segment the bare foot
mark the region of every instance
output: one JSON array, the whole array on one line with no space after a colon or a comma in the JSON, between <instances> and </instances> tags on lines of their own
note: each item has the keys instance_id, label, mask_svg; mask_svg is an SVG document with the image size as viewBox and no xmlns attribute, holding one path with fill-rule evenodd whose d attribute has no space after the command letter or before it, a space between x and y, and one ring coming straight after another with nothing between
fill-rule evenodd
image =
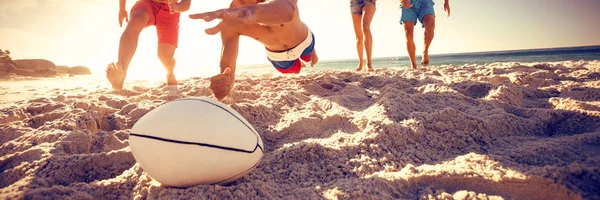
<instances>
[{"instance_id":1,"label":"bare foot","mask_svg":"<svg viewBox=\"0 0 600 200\"><path fill-rule=\"evenodd\" d=\"M356 69L357 72L359 72L363 70L363 65L364 65L362 61L360 60L359 59L359 64L357 68Z\"/></svg>"},{"instance_id":2,"label":"bare foot","mask_svg":"<svg viewBox=\"0 0 600 200\"><path fill-rule=\"evenodd\" d=\"M424 53L422 59L422 63L421 61L422 66L428 66L430 61L429 62L429 57L428 53Z\"/></svg>"},{"instance_id":3,"label":"bare foot","mask_svg":"<svg viewBox=\"0 0 600 200\"><path fill-rule=\"evenodd\" d=\"M167 77L166 75L167 81L167 85L176 85L174 86L178 85L178 82L174 74L175 73L167 73Z\"/></svg>"},{"instance_id":4,"label":"bare foot","mask_svg":"<svg viewBox=\"0 0 600 200\"><path fill-rule=\"evenodd\" d=\"M114 64L116 63L110 63L107 67L106 72L106 76L109 81L111 84L113 89L119 91L123 89L123 85L126 75L125 71L124 70L120 65L120 63Z\"/></svg>"},{"instance_id":5,"label":"bare foot","mask_svg":"<svg viewBox=\"0 0 600 200\"><path fill-rule=\"evenodd\" d=\"M363 70L362 64L361 64L357 67L356 71L359 72Z\"/></svg>"},{"instance_id":6,"label":"bare foot","mask_svg":"<svg viewBox=\"0 0 600 200\"><path fill-rule=\"evenodd\" d=\"M318 56L317 55L316 50L313 50L313 52L311 58L311 67L315 67L314 66L319 60Z\"/></svg>"},{"instance_id":7,"label":"bare foot","mask_svg":"<svg viewBox=\"0 0 600 200\"><path fill-rule=\"evenodd\" d=\"M372 64L367 64L368 68L368 72L374 72L374 70L372 66Z\"/></svg>"}]
</instances>

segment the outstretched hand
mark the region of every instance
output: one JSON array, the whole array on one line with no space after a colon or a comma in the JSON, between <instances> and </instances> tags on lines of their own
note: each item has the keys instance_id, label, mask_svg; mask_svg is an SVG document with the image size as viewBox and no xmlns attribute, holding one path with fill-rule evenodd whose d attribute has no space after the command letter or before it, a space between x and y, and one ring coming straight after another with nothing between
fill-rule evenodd
<instances>
[{"instance_id":1,"label":"outstretched hand","mask_svg":"<svg viewBox=\"0 0 600 200\"><path fill-rule=\"evenodd\" d=\"M230 8L228 9L222 9L210 12L194 14L188 15L192 19L202 19L207 22L213 21L215 19L219 19L231 21L240 21L246 23L254 23L254 17L253 13L251 9L243 8ZM210 35L218 34L222 30L227 28L227 23L222 22L217 25L213 27L206 29L205 32Z\"/></svg>"}]
</instances>

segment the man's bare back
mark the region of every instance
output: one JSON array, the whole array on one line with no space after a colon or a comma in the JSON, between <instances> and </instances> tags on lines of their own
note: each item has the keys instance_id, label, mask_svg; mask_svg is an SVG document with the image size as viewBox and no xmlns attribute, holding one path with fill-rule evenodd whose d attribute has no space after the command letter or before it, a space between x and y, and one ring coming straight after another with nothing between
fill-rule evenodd
<instances>
[{"instance_id":1,"label":"man's bare back","mask_svg":"<svg viewBox=\"0 0 600 200\"><path fill-rule=\"evenodd\" d=\"M191 19L203 19L206 21L211 21L215 19L223 19L217 26L207 29L206 33L212 35L216 34L220 32L223 46L220 65L222 74L217 75L211 78L211 89L217 98L221 99L228 95L233 86L235 75L236 62L239 46L239 36L245 36L253 38L265 46L267 51L267 57L276 69L283 73L298 73L302 67L304 62L310 62L313 66L318 60L314 47L315 42L314 35L307 26L300 20L297 4L297 0L272 0L268 1L260 0L233 0L229 8L205 13L190 15Z\"/></svg>"}]
</instances>

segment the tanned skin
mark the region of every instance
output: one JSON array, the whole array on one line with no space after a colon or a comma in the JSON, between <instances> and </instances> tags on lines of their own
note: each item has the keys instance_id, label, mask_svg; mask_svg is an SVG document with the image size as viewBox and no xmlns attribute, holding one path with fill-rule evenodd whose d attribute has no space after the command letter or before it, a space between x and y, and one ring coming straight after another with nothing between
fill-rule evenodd
<instances>
[{"instance_id":1,"label":"tanned skin","mask_svg":"<svg viewBox=\"0 0 600 200\"><path fill-rule=\"evenodd\" d=\"M422 22L424 26L424 48L423 55L421 63L422 66L426 66L430 63L428 51L431 44L434 36L435 24L435 15L429 14L424 16ZM415 23L411 21L404 21L403 23L405 31L407 49L411 63L412 69L417 69L416 56L416 47L414 41L414 31ZM450 11L449 0L444 0L444 9L447 13L448 17L450 16ZM412 7L412 5L409 0L402 0L401 3L404 8L408 9Z\"/></svg>"},{"instance_id":2,"label":"tanned skin","mask_svg":"<svg viewBox=\"0 0 600 200\"><path fill-rule=\"evenodd\" d=\"M120 39L117 62L108 64L106 71L106 76L111 84L113 89L118 91L123 89L123 84L126 78L128 68L137 48L139 36L141 32L147 25L150 18L150 13L148 13L142 9L133 10L129 17L126 8L126 0L119 0L119 25L122 27L124 19L127 23L126 27ZM178 83L174 75L175 61L174 56L176 49L176 47L170 44L164 43L158 43L157 52L158 57L166 71L167 85L177 85ZM179 2L174 4L172 8L173 11L178 13L188 11L191 5L191 0L182 0ZM168 0L154 0L155 2L168 3Z\"/></svg>"},{"instance_id":3,"label":"tanned skin","mask_svg":"<svg viewBox=\"0 0 600 200\"><path fill-rule=\"evenodd\" d=\"M239 47L239 40L240 36L244 36L251 37L265 46L269 51L276 52L285 51L295 47L307 38L308 28L300 19L297 4L297 0L233 0L228 8L209 12L189 15L193 19L202 19L208 22L217 19L221 19L221 21L217 26L204 30L207 34L212 35L220 33L222 41L222 51L220 63L221 74L214 76L210 79L211 83L210 87L217 99L221 100L230 94L234 84L235 77L236 63ZM312 52L311 65L314 65L319 61L315 51Z\"/></svg>"}]
</instances>

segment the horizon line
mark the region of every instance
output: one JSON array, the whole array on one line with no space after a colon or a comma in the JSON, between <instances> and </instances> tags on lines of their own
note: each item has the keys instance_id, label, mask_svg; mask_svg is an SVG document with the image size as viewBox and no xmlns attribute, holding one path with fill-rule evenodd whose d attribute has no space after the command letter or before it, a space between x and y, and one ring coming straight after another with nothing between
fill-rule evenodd
<instances>
[{"instance_id":1,"label":"horizon line","mask_svg":"<svg viewBox=\"0 0 600 200\"><path fill-rule=\"evenodd\" d=\"M446 53L430 54L430 56L454 56L472 54L479 54L481 55L499 53L513 53L525 51L536 51L559 50L564 50L580 48L600 48L600 44L595 44L593 45L571 46L549 47L540 48L520 49L510 49L487 51L476 51L462 52ZM319 62L327 62L348 61L357 60L357 58L345 58L341 59L323 59ZM373 59L388 59L392 58L397 59L408 58L408 56L389 56L373 57ZM38 59L47 60L53 63L55 62L48 59L40 58L12 58L11 56L11 60L25 60ZM240 64L237 66L252 66L269 64L269 62L262 63ZM70 65L57 64L55 63L56 66L68 66ZM86 66L85 65L78 65L72 65L75 66ZM3 49L3 50L11 51L7 49ZM420 55L415 56L420 58Z\"/></svg>"},{"instance_id":2,"label":"horizon line","mask_svg":"<svg viewBox=\"0 0 600 200\"><path fill-rule=\"evenodd\" d=\"M521 49L507 49L503 50L483 51L474 51L464 52L444 53L430 54L430 56L452 56L472 54L482 54L505 53L510 53L526 51L533 51L556 50L562 49L566 50L568 49L583 48L600 48L600 44L593 44L595 45L572 46L550 47L539 48ZM344 61L356 60L356 58L351 59L350 57L346 59L324 59L319 61L321 62ZM400 58L408 58L408 56L383 56L381 57L373 57L373 59L379 59ZM260 65L258 64L248 64L251 65ZM415 56L420 58L420 55Z\"/></svg>"}]
</instances>

